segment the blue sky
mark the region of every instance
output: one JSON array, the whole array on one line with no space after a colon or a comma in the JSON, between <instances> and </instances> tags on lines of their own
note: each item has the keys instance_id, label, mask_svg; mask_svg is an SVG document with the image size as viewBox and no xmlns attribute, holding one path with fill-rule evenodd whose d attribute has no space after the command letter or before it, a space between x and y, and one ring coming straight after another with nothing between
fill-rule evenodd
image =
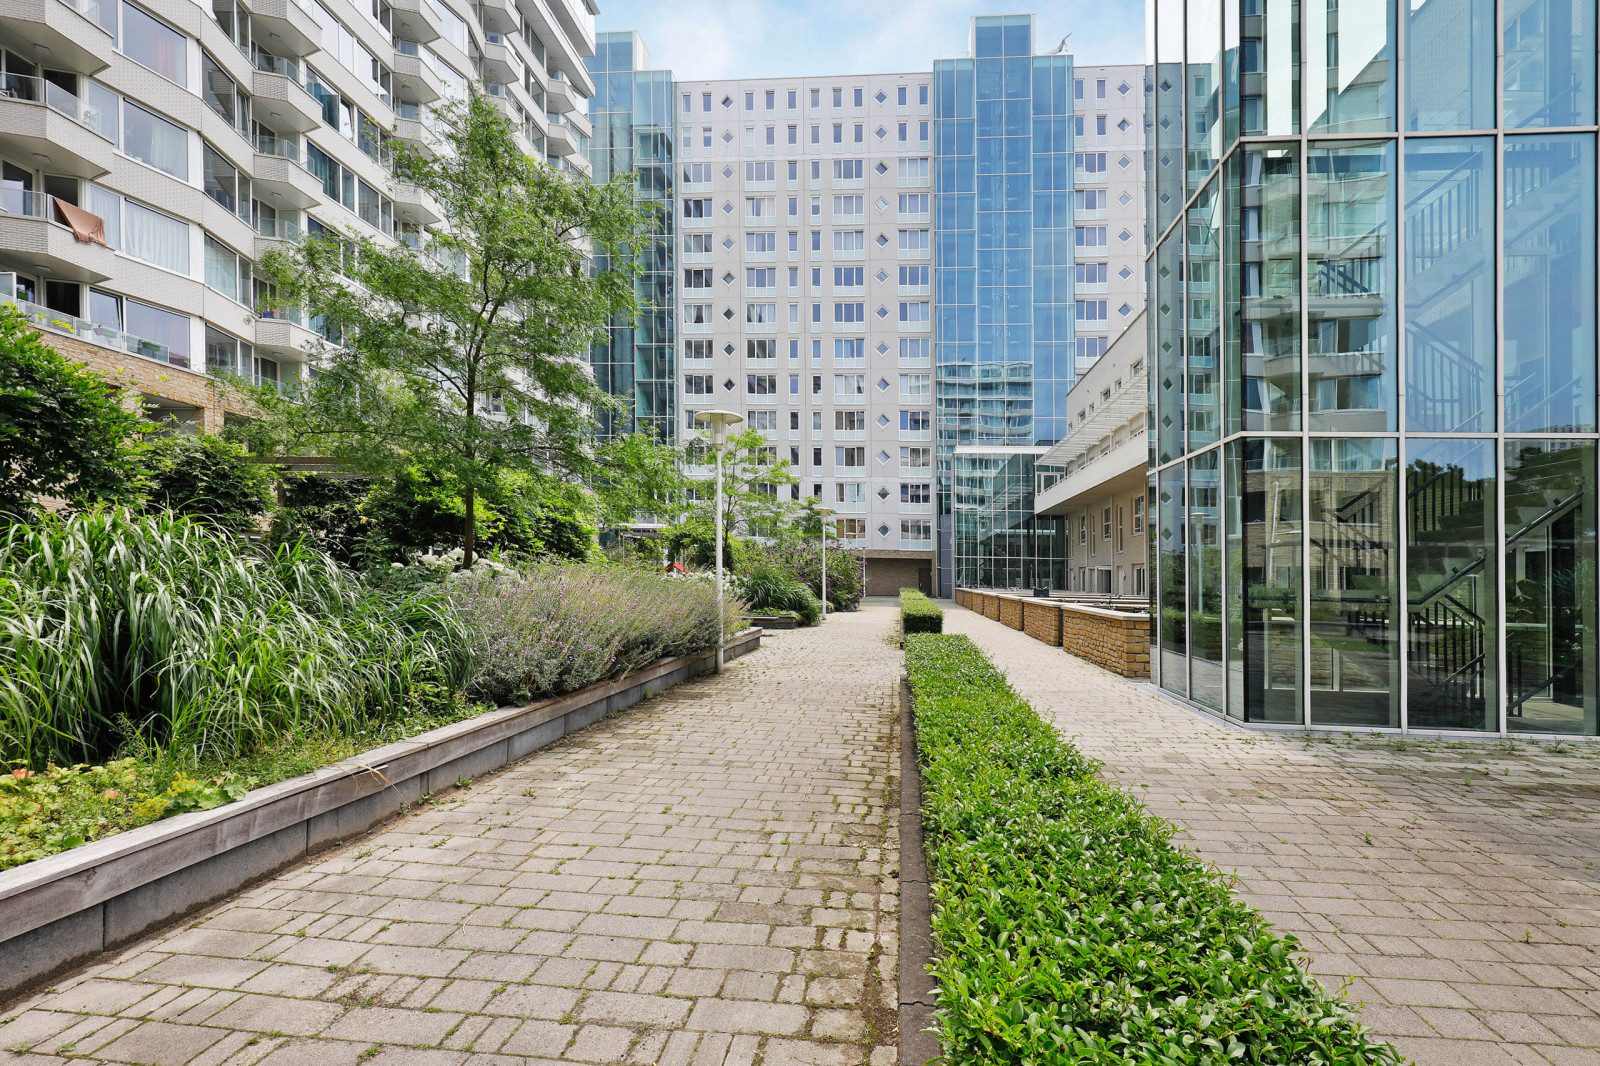
<instances>
[{"instance_id":1,"label":"blue sky","mask_svg":"<svg viewBox=\"0 0 1600 1066\"><path fill-rule=\"evenodd\" d=\"M918 0L901 4L856 0L600 0L597 30L636 30L641 34L656 69L672 69L681 80L910 72L931 69L933 59L964 56L971 15L1035 11L1036 48L1047 53L1070 32L1069 48L1081 63L1142 63L1144 0L1014 0L998 3L987 0Z\"/></svg>"}]
</instances>

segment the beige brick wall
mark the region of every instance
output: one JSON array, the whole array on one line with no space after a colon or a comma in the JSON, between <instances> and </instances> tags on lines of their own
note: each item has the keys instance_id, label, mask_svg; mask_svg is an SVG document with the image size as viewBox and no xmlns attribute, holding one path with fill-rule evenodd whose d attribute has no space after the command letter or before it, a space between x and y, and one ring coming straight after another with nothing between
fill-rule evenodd
<instances>
[{"instance_id":1,"label":"beige brick wall","mask_svg":"<svg viewBox=\"0 0 1600 1066\"><path fill-rule=\"evenodd\" d=\"M195 409L197 426L207 432L220 432L226 411L244 412L247 408L230 398L209 375L161 363L85 341L81 339L48 331L40 331L40 338L67 358L88 366L124 392L130 404L138 397L146 396Z\"/></svg>"},{"instance_id":2,"label":"beige brick wall","mask_svg":"<svg viewBox=\"0 0 1600 1066\"><path fill-rule=\"evenodd\" d=\"M1057 646L1061 645L1061 611L1058 605L1032 600L1023 603L1024 623L1024 631L1030 636L1047 644Z\"/></svg>"},{"instance_id":3,"label":"beige brick wall","mask_svg":"<svg viewBox=\"0 0 1600 1066\"><path fill-rule=\"evenodd\" d=\"M999 613L998 620L1003 624L1011 628L1019 630L1024 629L1023 616L1023 602L1021 598L1012 596L1000 596L999 601Z\"/></svg>"},{"instance_id":4,"label":"beige brick wall","mask_svg":"<svg viewBox=\"0 0 1600 1066\"><path fill-rule=\"evenodd\" d=\"M1069 605L1061 609L1062 621L1061 646L1068 652L1127 677L1149 677L1148 616L1131 614L1125 617L1108 617L1101 613L1078 609Z\"/></svg>"}]
</instances>

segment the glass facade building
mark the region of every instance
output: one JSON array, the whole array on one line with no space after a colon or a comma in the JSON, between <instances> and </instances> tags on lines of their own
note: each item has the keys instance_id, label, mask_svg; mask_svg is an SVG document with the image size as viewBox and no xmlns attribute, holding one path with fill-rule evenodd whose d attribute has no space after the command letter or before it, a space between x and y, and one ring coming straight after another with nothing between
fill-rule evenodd
<instances>
[{"instance_id":1,"label":"glass facade building","mask_svg":"<svg viewBox=\"0 0 1600 1066\"><path fill-rule=\"evenodd\" d=\"M970 57L935 63L936 412L941 593L948 596L954 586L1010 587L1064 584L1060 520L1033 515L1034 460L1066 431L1065 397L1074 380L1071 55L1035 56L1031 15L975 17Z\"/></svg>"},{"instance_id":2,"label":"glass facade building","mask_svg":"<svg viewBox=\"0 0 1600 1066\"><path fill-rule=\"evenodd\" d=\"M591 358L598 386L624 401L624 410L602 416L602 435L650 431L664 440L673 440L678 425L677 376L675 213L674 173L677 160L673 73L651 70L648 53L636 32L597 33L595 55L586 61L596 87L589 111L594 131L589 150L594 182L604 183L621 174L634 173L637 201L651 209L652 228L636 252L639 269L636 285L640 309L636 321L616 320L608 327L606 342L595 345Z\"/></svg>"},{"instance_id":3,"label":"glass facade building","mask_svg":"<svg viewBox=\"0 0 1600 1066\"><path fill-rule=\"evenodd\" d=\"M1153 0L1148 9L1150 434L1154 673L1162 688L1240 721L1298 726L1595 735L1600 669L1596 518L1596 4L1546 0L1325 0Z\"/></svg>"}]
</instances>

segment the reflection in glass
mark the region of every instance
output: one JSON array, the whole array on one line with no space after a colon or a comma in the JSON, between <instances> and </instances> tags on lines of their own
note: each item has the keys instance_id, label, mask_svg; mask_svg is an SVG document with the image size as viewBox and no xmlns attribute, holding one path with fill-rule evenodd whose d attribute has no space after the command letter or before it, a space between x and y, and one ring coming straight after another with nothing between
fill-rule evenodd
<instances>
[{"instance_id":1,"label":"reflection in glass","mask_svg":"<svg viewBox=\"0 0 1600 1066\"><path fill-rule=\"evenodd\" d=\"M1503 0L1504 100L1504 124L1508 127L1556 127L1594 124L1596 112L1596 5L1590 0Z\"/></svg>"},{"instance_id":2,"label":"reflection in glass","mask_svg":"<svg viewBox=\"0 0 1600 1066\"><path fill-rule=\"evenodd\" d=\"M1238 109L1237 119L1229 122L1231 135L1235 126L1246 135L1292 135L1299 132L1301 95L1300 76L1300 0L1239 0L1237 62L1239 83L1237 104L1230 100L1230 106Z\"/></svg>"},{"instance_id":3,"label":"reflection in glass","mask_svg":"<svg viewBox=\"0 0 1600 1066\"><path fill-rule=\"evenodd\" d=\"M1298 439L1254 439L1228 444L1228 579L1230 714L1252 722L1301 723L1301 652L1300 619L1302 510L1300 444Z\"/></svg>"},{"instance_id":4,"label":"reflection in glass","mask_svg":"<svg viewBox=\"0 0 1600 1066\"><path fill-rule=\"evenodd\" d=\"M1424 131L1486 129L1494 127L1494 77L1495 67L1494 0L1409 0L1406 33L1406 77L1407 129Z\"/></svg>"},{"instance_id":5,"label":"reflection in glass","mask_svg":"<svg viewBox=\"0 0 1600 1066\"><path fill-rule=\"evenodd\" d=\"M1293 146L1250 145L1233 154L1229 162L1229 269L1232 273L1230 298L1232 325L1227 334L1229 365L1229 430L1294 430L1300 428L1300 210L1298 149Z\"/></svg>"},{"instance_id":6,"label":"reflection in glass","mask_svg":"<svg viewBox=\"0 0 1600 1066\"><path fill-rule=\"evenodd\" d=\"M1387 438L1312 439L1308 493L1309 515L1308 557L1311 721L1315 724L1399 727L1398 561L1396 528L1398 481L1396 442Z\"/></svg>"},{"instance_id":7,"label":"reflection in glass","mask_svg":"<svg viewBox=\"0 0 1600 1066\"><path fill-rule=\"evenodd\" d=\"M1187 152L1188 188L1192 191L1204 182L1222 156L1221 80L1222 76L1221 31L1221 0L1187 0L1187 65L1188 101L1187 126L1189 133Z\"/></svg>"},{"instance_id":8,"label":"reflection in glass","mask_svg":"<svg viewBox=\"0 0 1600 1066\"><path fill-rule=\"evenodd\" d=\"M1405 175L1407 428L1431 432L1491 432L1494 428L1495 267L1493 137L1412 140L1407 143Z\"/></svg>"},{"instance_id":9,"label":"reflection in glass","mask_svg":"<svg viewBox=\"0 0 1600 1066\"><path fill-rule=\"evenodd\" d=\"M1504 381L1506 430L1521 432L1593 431L1595 427L1595 154L1592 134L1505 137L1504 186Z\"/></svg>"},{"instance_id":10,"label":"reflection in glass","mask_svg":"<svg viewBox=\"0 0 1600 1066\"><path fill-rule=\"evenodd\" d=\"M1158 480L1155 474L1150 473L1146 486L1144 523L1146 551L1146 575L1160 575L1159 537L1151 534L1159 528L1160 513L1158 504L1159 494ZM1161 646L1160 622L1161 614L1159 609L1160 581L1147 582L1147 589L1150 600L1149 647L1158 650ZM1163 685L1162 666L1162 655L1153 653L1150 657L1151 681L1158 686Z\"/></svg>"},{"instance_id":11,"label":"reflection in glass","mask_svg":"<svg viewBox=\"0 0 1600 1066\"><path fill-rule=\"evenodd\" d=\"M1600 604L1596 595L1596 449L1594 442L1542 440L1506 440L1505 448L1507 729L1511 731L1594 735L1597 731L1597 634L1600 630Z\"/></svg>"},{"instance_id":12,"label":"reflection in glass","mask_svg":"<svg viewBox=\"0 0 1600 1066\"><path fill-rule=\"evenodd\" d=\"M1169 235L1160 247L1155 258L1156 290L1159 294L1155 317L1155 363L1152 388L1157 401L1155 442L1158 462L1165 463L1183 454L1185 414L1184 410L1185 374L1183 352L1183 293L1181 269L1182 238L1181 230Z\"/></svg>"},{"instance_id":13,"label":"reflection in glass","mask_svg":"<svg viewBox=\"0 0 1600 1066\"><path fill-rule=\"evenodd\" d=\"M1392 235L1395 204L1395 152L1393 142L1352 142L1313 148L1308 154L1308 259L1310 428L1362 433L1396 429L1396 326L1393 306L1396 268Z\"/></svg>"},{"instance_id":14,"label":"reflection in glass","mask_svg":"<svg viewBox=\"0 0 1600 1066\"><path fill-rule=\"evenodd\" d=\"M1185 274L1186 289L1188 364L1188 449L1193 450L1220 439L1220 372L1221 324L1220 257L1221 253L1220 200L1217 194L1217 184L1214 180L1203 189L1186 215L1188 252Z\"/></svg>"},{"instance_id":15,"label":"reflection in glass","mask_svg":"<svg viewBox=\"0 0 1600 1066\"><path fill-rule=\"evenodd\" d=\"M1496 455L1493 441L1465 439L1411 439L1406 470L1407 574L1408 727L1426 729L1497 729L1496 643Z\"/></svg>"},{"instance_id":16,"label":"reflection in glass","mask_svg":"<svg viewBox=\"0 0 1600 1066\"><path fill-rule=\"evenodd\" d=\"M1159 235L1179 214L1185 199L1183 162L1185 155L1183 109L1185 89L1184 65L1184 0L1156 0L1156 34L1157 54L1155 96L1154 160L1156 181L1153 189L1154 207L1152 215L1154 232Z\"/></svg>"},{"instance_id":17,"label":"reflection in glass","mask_svg":"<svg viewBox=\"0 0 1600 1066\"><path fill-rule=\"evenodd\" d=\"M1187 696L1187 626L1185 486L1183 465L1179 464L1160 473L1158 504L1159 521L1157 550L1160 599L1160 681L1163 687Z\"/></svg>"},{"instance_id":18,"label":"reflection in glass","mask_svg":"<svg viewBox=\"0 0 1600 1066\"><path fill-rule=\"evenodd\" d=\"M1189 507L1188 514L1191 671L1190 698L1216 710L1223 709L1225 680L1223 656L1221 565L1221 490L1220 449L1213 449L1194 456L1189 462Z\"/></svg>"},{"instance_id":19,"label":"reflection in glass","mask_svg":"<svg viewBox=\"0 0 1600 1066\"><path fill-rule=\"evenodd\" d=\"M1392 132L1395 124L1395 0L1311 0L1306 9L1307 31L1306 96L1312 132L1339 133Z\"/></svg>"}]
</instances>

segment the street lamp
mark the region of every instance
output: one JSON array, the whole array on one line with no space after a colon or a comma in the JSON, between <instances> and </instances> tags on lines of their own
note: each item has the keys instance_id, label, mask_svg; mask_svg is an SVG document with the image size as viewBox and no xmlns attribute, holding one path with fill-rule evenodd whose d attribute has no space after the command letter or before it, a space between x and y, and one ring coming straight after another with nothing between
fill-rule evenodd
<instances>
[{"instance_id":1,"label":"street lamp","mask_svg":"<svg viewBox=\"0 0 1600 1066\"><path fill-rule=\"evenodd\" d=\"M696 412L696 420L709 426L712 435L711 441L716 457L716 517L715 526L716 548L716 598L718 622L718 632L715 662L715 671L720 674L724 666L725 644L723 560L724 524L724 489L722 473L723 455L726 448L728 427L742 423L745 419L738 413L722 410Z\"/></svg>"},{"instance_id":2,"label":"street lamp","mask_svg":"<svg viewBox=\"0 0 1600 1066\"><path fill-rule=\"evenodd\" d=\"M827 558L826 553L828 537L828 518L836 513L835 509L824 505L816 507L815 511L822 520L821 529L821 540L822 544L821 553L821 582L822 616L825 621L828 611L827 576Z\"/></svg>"}]
</instances>

